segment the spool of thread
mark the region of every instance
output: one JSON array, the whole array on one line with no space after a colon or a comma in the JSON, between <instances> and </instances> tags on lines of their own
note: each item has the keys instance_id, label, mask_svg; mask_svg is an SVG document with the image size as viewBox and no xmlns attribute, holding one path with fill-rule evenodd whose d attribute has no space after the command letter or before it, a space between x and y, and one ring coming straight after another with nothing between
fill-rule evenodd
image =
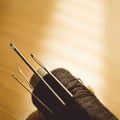
<instances>
[{"instance_id":1,"label":"spool of thread","mask_svg":"<svg viewBox=\"0 0 120 120\"><path fill-rule=\"evenodd\" d=\"M69 91L73 94L73 98L66 97L66 95L60 91L59 91L56 85L54 83L52 79L51 81L49 74L44 74L43 77L54 89L58 90L58 94L63 94L63 98L66 104L65 106L62 106L57 99L50 94L49 95L49 90L45 88L40 80L34 75L32 76L31 80L31 84L32 84L34 88L33 93L39 98L45 102L54 112L54 114L51 114L42 107L34 97L32 97L33 104L37 107L39 111L41 111L44 116L45 116L46 120L75 120L73 119L78 120L119 120L103 105L91 91L80 82L79 82L77 78L73 76L70 72L62 68L59 68L54 70L53 69L52 73ZM41 74L41 70L37 71Z\"/></svg>"}]
</instances>

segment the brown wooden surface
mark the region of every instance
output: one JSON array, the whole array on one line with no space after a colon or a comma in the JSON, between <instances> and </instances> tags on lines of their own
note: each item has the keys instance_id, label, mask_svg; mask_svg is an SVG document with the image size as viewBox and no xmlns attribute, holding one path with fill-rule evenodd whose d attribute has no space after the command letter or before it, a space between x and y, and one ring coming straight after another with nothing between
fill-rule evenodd
<instances>
[{"instance_id":1,"label":"brown wooden surface","mask_svg":"<svg viewBox=\"0 0 120 120\"><path fill-rule=\"evenodd\" d=\"M11 76L12 73L16 75L23 80L19 73L17 69L18 65L24 72L29 80L32 75L32 73L28 68L19 58L13 51L9 46L9 43L12 42L18 47L25 56L32 64L37 70L38 67L29 56L30 52L36 54L41 60L45 64L51 69L59 66L67 68L69 70L78 77L83 78L83 81L90 85L94 89L97 96L104 104L108 108L120 119L120 86L119 88L120 80L120 57L119 53L120 49L119 44L120 46L120 17L119 13L120 9L120 2L116 0L107 1L103 1L97 0L97 2L90 0L88 5L84 0L79 1L69 0L71 1L63 0L58 1L50 0L0 0L0 120L25 120L30 114L36 110L32 103L30 94L25 91ZM88 30L91 25L102 31L97 37L96 29L89 31ZM88 18L87 14L88 10L89 11L95 12L89 16ZM82 23L84 23L87 27L80 28ZM86 20L92 15L93 15L95 18ZM96 17L98 15L99 22L97 22ZM101 22L100 19L103 19L104 22ZM82 38L87 38L87 40Z\"/></svg>"}]
</instances>

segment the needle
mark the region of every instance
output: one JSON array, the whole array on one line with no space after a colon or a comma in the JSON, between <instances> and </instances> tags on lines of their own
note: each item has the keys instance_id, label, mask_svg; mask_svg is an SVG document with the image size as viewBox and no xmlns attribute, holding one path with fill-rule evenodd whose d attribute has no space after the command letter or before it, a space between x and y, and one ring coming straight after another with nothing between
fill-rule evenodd
<instances>
[{"instance_id":1,"label":"needle","mask_svg":"<svg viewBox=\"0 0 120 120\"><path fill-rule=\"evenodd\" d=\"M44 69L53 79L57 81L62 88L72 97L73 97L73 96L69 90L65 87L64 86L51 72L45 67L35 55L31 54L31 57Z\"/></svg>"},{"instance_id":2,"label":"needle","mask_svg":"<svg viewBox=\"0 0 120 120\"><path fill-rule=\"evenodd\" d=\"M66 104L65 103L57 94L48 84L40 75L37 71L36 73L36 71L33 67L27 60L19 51L14 44L10 43L10 46L21 58L28 66L34 73L37 77L41 79L43 83L47 86L52 93L53 94L54 94L61 103L61 104L65 106Z\"/></svg>"},{"instance_id":3,"label":"needle","mask_svg":"<svg viewBox=\"0 0 120 120\"><path fill-rule=\"evenodd\" d=\"M46 105L33 93L24 85L25 84L20 81L22 80L20 80L14 75L11 76L20 83L26 90L27 91L40 103L41 104L51 113L53 114L53 111Z\"/></svg>"},{"instance_id":4,"label":"needle","mask_svg":"<svg viewBox=\"0 0 120 120\"><path fill-rule=\"evenodd\" d=\"M21 69L18 67L18 69L20 73L29 85L32 89L33 89L33 88L29 81Z\"/></svg>"}]
</instances>

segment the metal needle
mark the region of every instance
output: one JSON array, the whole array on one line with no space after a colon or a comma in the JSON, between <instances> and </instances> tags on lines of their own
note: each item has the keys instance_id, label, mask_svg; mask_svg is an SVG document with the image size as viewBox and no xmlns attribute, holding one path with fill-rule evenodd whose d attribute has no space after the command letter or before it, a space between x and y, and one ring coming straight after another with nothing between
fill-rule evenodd
<instances>
[{"instance_id":1,"label":"metal needle","mask_svg":"<svg viewBox=\"0 0 120 120\"><path fill-rule=\"evenodd\" d=\"M66 104L65 103L57 94L48 84L40 75L37 71L36 73L36 71L33 67L27 60L19 51L14 44L10 43L11 48L18 54L21 58L28 66L34 73L37 77L41 79L42 81L49 89L57 98L61 103L61 104L65 106Z\"/></svg>"},{"instance_id":2,"label":"metal needle","mask_svg":"<svg viewBox=\"0 0 120 120\"><path fill-rule=\"evenodd\" d=\"M51 113L53 114L53 111L46 105L33 93L20 81L22 80L20 80L14 75L11 76L18 81L30 94L41 104Z\"/></svg>"},{"instance_id":3,"label":"metal needle","mask_svg":"<svg viewBox=\"0 0 120 120\"><path fill-rule=\"evenodd\" d=\"M54 80L56 80L63 89L72 97L73 97L72 93L65 87L64 86L51 72L45 67L35 55L31 54L31 57L44 69L48 74L54 78Z\"/></svg>"},{"instance_id":4,"label":"metal needle","mask_svg":"<svg viewBox=\"0 0 120 120\"><path fill-rule=\"evenodd\" d=\"M33 89L33 88L29 81L21 69L18 67L18 69L20 73L29 85L32 89Z\"/></svg>"}]
</instances>

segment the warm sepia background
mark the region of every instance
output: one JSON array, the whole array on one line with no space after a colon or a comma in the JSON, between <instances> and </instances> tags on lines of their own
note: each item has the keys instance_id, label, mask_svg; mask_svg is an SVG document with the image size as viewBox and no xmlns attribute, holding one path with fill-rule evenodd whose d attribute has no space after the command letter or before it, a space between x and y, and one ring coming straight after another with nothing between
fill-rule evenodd
<instances>
[{"instance_id":1,"label":"warm sepia background","mask_svg":"<svg viewBox=\"0 0 120 120\"><path fill-rule=\"evenodd\" d=\"M31 95L24 90L11 76L11 74L16 74L23 82L23 78L19 74L17 67L19 66L24 72L29 80L32 75L32 73L28 68L14 52L9 46L9 42L13 42L31 63L37 70L39 68L33 60L31 59L29 54L32 53L39 57L42 62L51 70L57 67L63 67L67 69L74 75L82 79L86 85L90 85L94 90L96 95L107 108L111 111L120 119L120 63L120 1L118 0L0 0L0 120L24 120L36 109L32 103L31 99Z\"/></svg>"}]
</instances>

